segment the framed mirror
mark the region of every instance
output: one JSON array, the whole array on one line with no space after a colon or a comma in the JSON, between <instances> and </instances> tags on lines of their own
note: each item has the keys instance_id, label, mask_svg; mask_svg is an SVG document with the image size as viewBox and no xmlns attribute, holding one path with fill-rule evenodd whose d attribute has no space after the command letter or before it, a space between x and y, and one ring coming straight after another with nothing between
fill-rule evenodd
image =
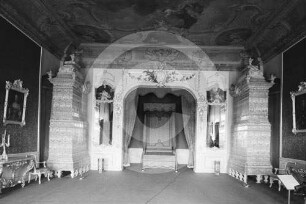
<instances>
[{"instance_id":1,"label":"framed mirror","mask_svg":"<svg viewBox=\"0 0 306 204\"><path fill-rule=\"evenodd\" d=\"M301 82L299 86L298 87L298 91L293 92L289 93L291 94L292 104L293 123L293 127L292 131L294 134L302 132L306 132L306 82Z\"/></svg>"},{"instance_id":2,"label":"framed mirror","mask_svg":"<svg viewBox=\"0 0 306 204\"><path fill-rule=\"evenodd\" d=\"M26 107L27 97L29 93L28 89L23 88L23 82L19 79L20 80L16 80L12 83L8 81L6 81L6 93L5 97L4 110L3 121L4 125L11 124L16 124L22 126L26 125L25 124L25 119Z\"/></svg>"}]
</instances>

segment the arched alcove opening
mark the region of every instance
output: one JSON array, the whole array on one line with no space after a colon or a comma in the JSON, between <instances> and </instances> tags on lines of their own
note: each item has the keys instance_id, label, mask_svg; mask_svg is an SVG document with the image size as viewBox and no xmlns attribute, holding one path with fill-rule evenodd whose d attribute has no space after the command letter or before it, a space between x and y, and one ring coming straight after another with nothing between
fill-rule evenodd
<instances>
[{"instance_id":1,"label":"arched alcove opening","mask_svg":"<svg viewBox=\"0 0 306 204\"><path fill-rule=\"evenodd\" d=\"M143 157L148 148L152 148L152 151L158 152L160 153L161 148L167 148L168 145L171 145L170 149L174 150L176 157L176 161L178 164L187 165L193 167L193 151L189 151L194 148L196 123L196 100L190 92L184 89L176 88L138 87L127 94L124 101L123 145L124 152L128 154L124 156L123 162L124 166L128 166L132 163L141 163L143 166ZM150 164L156 167L166 168L167 166L159 161L158 164L152 164L152 160ZM189 164L191 158L192 164ZM189 131L191 128L193 131ZM190 154L192 154L190 159Z\"/></svg>"}]
</instances>

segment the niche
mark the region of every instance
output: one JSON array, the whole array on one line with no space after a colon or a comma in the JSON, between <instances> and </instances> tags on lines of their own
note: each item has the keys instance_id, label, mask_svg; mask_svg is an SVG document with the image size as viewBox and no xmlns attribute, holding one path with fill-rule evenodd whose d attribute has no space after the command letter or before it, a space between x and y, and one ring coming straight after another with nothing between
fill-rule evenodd
<instances>
[{"instance_id":1,"label":"niche","mask_svg":"<svg viewBox=\"0 0 306 204\"><path fill-rule=\"evenodd\" d=\"M111 145L112 143L112 134L113 114L113 107L114 89L111 85L107 84L104 82L101 86L97 88L95 93L96 95L96 107L99 112L98 125L99 123L99 144L102 145Z\"/></svg>"},{"instance_id":2,"label":"niche","mask_svg":"<svg viewBox=\"0 0 306 204\"><path fill-rule=\"evenodd\" d=\"M208 109L207 114L207 147L214 148L219 148L223 147L224 143L225 135L225 127L226 99L226 91L224 91L216 86L207 92Z\"/></svg>"}]
</instances>

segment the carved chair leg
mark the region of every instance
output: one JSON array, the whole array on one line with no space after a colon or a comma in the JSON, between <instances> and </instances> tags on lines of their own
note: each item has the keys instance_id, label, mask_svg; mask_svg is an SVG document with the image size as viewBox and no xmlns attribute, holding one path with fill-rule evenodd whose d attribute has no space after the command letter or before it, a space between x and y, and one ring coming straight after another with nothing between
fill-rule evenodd
<instances>
[{"instance_id":1,"label":"carved chair leg","mask_svg":"<svg viewBox=\"0 0 306 204\"><path fill-rule=\"evenodd\" d=\"M58 178L61 178L62 171L57 171L56 173Z\"/></svg>"},{"instance_id":2,"label":"carved chair leg","mask_svg":"<svg viewBox=\"0 0 306 204\"><path fill-rule=\"evenodd\" d=\"M39 180L39 184L41 184L41 173L39 173L38 176Z\"/></svg>"},{"instance_id":3,"label":"carved chair leg","mask_svg":"<svg viewBox=\"0 0 306 204\"><path fill-rule=\"evenodd\" d=\"M25 185L25 180L23 179L22 178L21 185L23 189Z\"/></svg>"},{"instance_id":4,"label":"carved chair leg","mask_svg":"<svg viewBox=\"0 0 306 204\"><path fill-rule=\"evenodd\" d=\"M280 180L278 180L278 186L279 184L278 191L281 191L281 186L282 184Z\"/></svg>"},{"instance_id":5,"label":"carved chair leg","mask_svg":"<svg viewBox=\"0 0 306 204\"><path fill-rule=\"evenodd\" d=\"M50 180L50 172L47 172L47 178L49 182Z\"/></svg>"},{"instance_id":6,"label":"carved chair leg","mask_svg":"<svg viewBox=\"0 0 306 204\"><path fill-rule=\"evenodd\" d=\"M28 178L28 183L30 183L31 177L31 173L29 173Z\"/></svg>"}]
</instances>

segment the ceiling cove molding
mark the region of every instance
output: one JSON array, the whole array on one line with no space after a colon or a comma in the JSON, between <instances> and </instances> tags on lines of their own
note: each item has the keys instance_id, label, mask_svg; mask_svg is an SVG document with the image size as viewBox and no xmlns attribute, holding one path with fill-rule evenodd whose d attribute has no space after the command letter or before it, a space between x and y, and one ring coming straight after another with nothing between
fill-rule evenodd
<instances>
[{"instance_id":1,"label":"ceiling cove molding","mask_svg":"<svg viewBox=\"0 0 306 204\"><path fill-rule=\"evenodd\" d=\"M215 65L217 70L222 71L235 71L241 68L241 53L245 51L243 47L227 46L198 46L203 50L212 61ZM91 67L94 61L96 62L96 66L100 68L103 67L108 67L108 64L112 63L112 56L108 56L104 55L103 61L96 58L109 46L109 44L86 43L82 43L79 48L83 50L82 59L83 64L84 62L84 67L88 68ZM185 60L181 61L179 60L180 65L172 61L172 66L176 67L176 69L186 69L190 68L190 63ZM150 47L155 48L158 46L154 45L145 45L147 44L142 45L136 46L138 51L139 52L143 51L144 52ZM128 48L132 45L121 44L113 45L113 49L117 49ZM192 47L179 45L175 45L174 48L180 48L180 50L193 48ZM144 61L141 59L132 59L137 64ZM112 68L121 68L127 64L119 64Z\"/></svg>"}]
</instances>

